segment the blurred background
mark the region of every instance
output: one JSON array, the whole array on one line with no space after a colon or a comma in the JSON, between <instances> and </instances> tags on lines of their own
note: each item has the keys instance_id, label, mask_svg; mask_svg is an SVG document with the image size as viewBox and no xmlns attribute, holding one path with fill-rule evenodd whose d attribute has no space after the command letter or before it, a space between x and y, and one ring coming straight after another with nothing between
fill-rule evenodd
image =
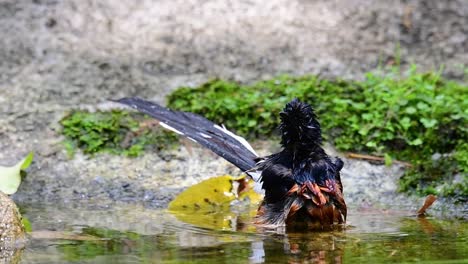
<instances>
[{"instance_id":1,"label":"blurred background","mask_svg":"<svg viewBox=\"0 0 468 264\"><path fill-rule=\"evenodd\" d=\"M370 1L362 0L308 1L304 0L240 1L189 1L159 0L111 1L1 0L0 5L0 86L1 116L11 112L24 111L21 106L27 104L29 109L40 106L50 108L54 105L69 105L99 102L105 99L139 94L163 102L162 97L172 89L181 85L195 85L215 77L247 82L263 79L282 73L302 74L310 73L328 77L363 79L363 73L381 66L396 64L398 59L404 67L413 62L422 70L438 70L442 66L445 77L462 80L468 57L467 43L468 5L464 0L436 1ZM18 105L11 101L22 101Z\"/></svg>"}]
</instances>

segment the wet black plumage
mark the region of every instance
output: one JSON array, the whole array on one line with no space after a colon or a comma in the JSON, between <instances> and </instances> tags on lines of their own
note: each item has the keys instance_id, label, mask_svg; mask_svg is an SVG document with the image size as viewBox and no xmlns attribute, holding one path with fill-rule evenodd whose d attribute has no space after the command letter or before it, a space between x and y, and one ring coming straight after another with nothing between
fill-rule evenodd
<instances>
[{"instance_id":1,"label":"wet black plumage","mask_svg":"<svg viewBox=\"0 0 468 264\"><path fill-rule=\"evenodd\" d=\"M290 221L297 222L299 216L300 221L330 224L344 222L346 217L346 206L342 194L342 185L339 171L344 167L342 160L337 158L333 161L325 152L321 146L322 139L320 125L310 105L295 99L285 106L284 110L280 113L281 121L280 126L283 150L265 158L257 165L262 172L261 180L265 191L265 199L260 208L259 223L272 224L279 224Z\"/></svg>"},{"instance_id":2,"label":"wet black plumage","mask_svg":"<svg viewBox=\"0 0 468 264\"><path fill-rule=\"evenodd\" d=\"M176 111L171 110L139 98L125 98L115 101L134 108L159 120L161 125L206 147L235 165L248 174L255 180L261 182L265 195L264 199L258 210L257 223L267 225L293 225L298 223L315 224L322 227L336 223L343 223L346 218L346 206L342 195L343 189L341 182L340 173L344 163L338 158L331 159L325 152L321 146L322 141L320 125L311 106L296 99L288 103L280 114L281 122L280 126L282 151L266 157L259 157L248 143L242 138L196 114Z\"/></svg>"}]
</instances>

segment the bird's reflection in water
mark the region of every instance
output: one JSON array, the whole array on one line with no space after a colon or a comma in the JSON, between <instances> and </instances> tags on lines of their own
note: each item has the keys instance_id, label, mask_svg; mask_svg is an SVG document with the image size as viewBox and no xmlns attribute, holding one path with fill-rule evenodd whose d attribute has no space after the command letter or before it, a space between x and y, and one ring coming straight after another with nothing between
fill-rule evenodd
<instances>
[{"instance_id":1,"label":"bird's reflection in water","mask_svg":"<svg viewBox=\"0 0 468 264\"><path fill-rule=\"evenodd\" d=\"M253 224L253 214L242 215L209 213L202 214L174 214L178 219L202 228L209 233L212 232L221 233L212 237L216 240L220 237L229 237L229 242L234 240L241 242L246 240L250 241L250 250L249 263L342 263L342 259L344 246L345 234L343 225L335 225L327 229L319 227L307 226L290 226L287 228L284 226L273 228ZM197 240L198 245L201 240ZM217 244L214 240L212 244Z\"/></svg>"},{"instance_id":2,"label":"bird's reflection in water","mask_svg":"<svg viewBox=\"0 0 468 264\"><path fill-rule=\"evenodd\" d=\"M335 225L328 229L306 226L281 227L273 228L253 224L255 212L248 214L221 213L217 214L194 214L189 217L176 217L204 229L204 237L209 236L213 239L211 246L227 252L233 252L239 258L244 260L248 255L250 263L338 263L358 261L369 259L376 259L382 262L404 260L411 256L419 258L428 258L432 256L436 258L442 258L446 254L459 259L461 250L457 247L443 251L432 250L434 239L452 239L448 243L461 243L456 242L462 229L459 223L428 218L419 218L407 211L369 210L364 211L356 210L349 216L347 225ZM225 250L242 243L245 247L240 254L238 245L234 251ZM200 240L198 239L191 247L200 247Z\"/></svg>"},{"instance_id":3,"label":"bird's reflection in water","mask_svg":"<svg viewBox=\"0 0 468 264\"><path fill-rule=\"evenodd\" d=\"M267 239L263 241L264 249L264 263L274 263L281 259L285 260L288 263L342 263L343 251L343 243L340 243L340 237L344 236L343 230L326 231L311 231L299 232L287 230L285 234L274 235L275 239Z\"/></svg>"}]
</instances>

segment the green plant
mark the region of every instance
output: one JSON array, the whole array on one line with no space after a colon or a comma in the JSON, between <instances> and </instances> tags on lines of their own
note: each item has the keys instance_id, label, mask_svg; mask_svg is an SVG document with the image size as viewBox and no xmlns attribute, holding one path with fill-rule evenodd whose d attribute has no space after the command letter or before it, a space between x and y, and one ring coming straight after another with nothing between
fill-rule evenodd
<instances>
[{"instance_id":1,"label":"green plant","mask_svg":"<svg viewBox=\"0 0 468 264\"><path fill-rule=\"evenodd\" d=\"M121 154L134 157L140 155L144 149L153 148L159 150L166 146L171 145L177 140L175 135L149 126L141 126L149 118L137 113L130 113L125 111L116 110L109 112L98 112L92 113L85 111L75 111L64 117L61 121L63 128L62 133L66 136L65 147L72 155L77 146L82 148L84 153L89 154L105 151L116 154Z\"/></svg>"},{"instance_id":2,"label":"green plant","mask_svg":"<svg viewBox=\"0 0 468 264\"><path fill-rule=\"evenodd\" d=\"M26 157L13 166L5 167L7 166L0 166L0 193L4 193L8 195L15 194L18 189L21 183L22 179L25 174L24 170L28 168L31 164L33 160L34 156L33 152L30 152Z\"/></svg>"},{"instance_id":3,"label":"green plant","mask_svg":"<svg viewBox=\"0 0 468 264\"><path fill-rule=\"evenodd\" d=\"M406 74L401 75L397 68L387 72L367 73L365 81L324 80L314 76L292 77L285 75L248 86L221 80L213 80L195 88L182 87L168 96L168 106L176 109L198 113L217 123L221 123L240 134L251 138L271 136L278 125L279 119L277 115L288 101L295 97L312 104L320 118L325 138L333 143L339 150L371 153L377 155L385 155L387 163L393 158L410 162L414 165L400 181L401 191L415 190L420 194L437 192L458 173L466 178L468 151L467 146L468 88L458 83L443 80L438 73L418 73L413 66ZM466 181L462 181L460 190L461 196L467 197ZM433 159L433 155L441 155L440 160ZM451 194L442 190L441 194Z\"/></svg>"}]
</instances>

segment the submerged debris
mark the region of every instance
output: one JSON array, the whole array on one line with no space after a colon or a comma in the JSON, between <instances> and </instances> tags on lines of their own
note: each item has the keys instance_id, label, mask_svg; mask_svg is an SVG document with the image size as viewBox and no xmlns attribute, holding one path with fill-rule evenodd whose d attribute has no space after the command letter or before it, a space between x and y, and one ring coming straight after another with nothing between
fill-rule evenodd
<instances>
[{"instance_id":1,"label":"submerged debris","mask_svg":"<svg viewBox=\"0 0 468 264\"><path fill-rule=\"evenodd\" d=\"M424 204L417 212L418 217L420 217L424 216L426 211L437 199L437 197L433 195L428 195L425 200Z\"/></svg>"}]
</instances>

